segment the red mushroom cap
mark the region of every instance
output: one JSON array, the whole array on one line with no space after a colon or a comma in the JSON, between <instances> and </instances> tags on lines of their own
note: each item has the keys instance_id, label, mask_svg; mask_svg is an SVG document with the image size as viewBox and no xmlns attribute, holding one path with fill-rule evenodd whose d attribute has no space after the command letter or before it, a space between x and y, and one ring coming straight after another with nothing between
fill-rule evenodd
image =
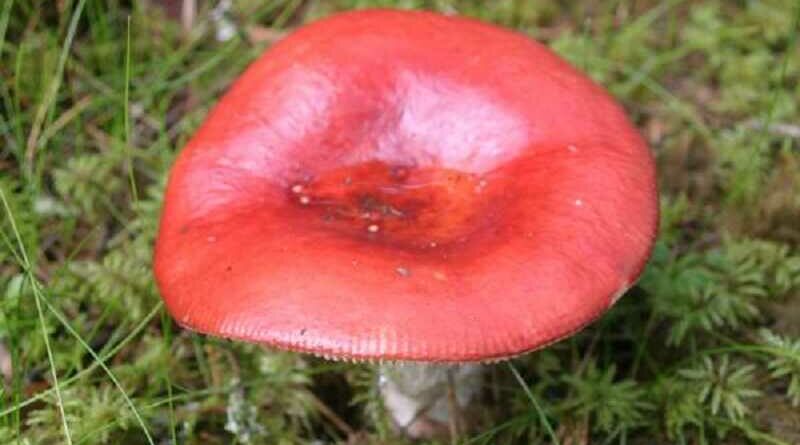
<instances>
[{"instance_id":1,"label":"red mushroom cap","mask_svg":"<svg viewBox=\"0 0 800 445\"><path fill-rule=\"evenodd\" d=\"M270 49L239 78L181 153L171 172L155 254L155 276L169 311L181 325L197 331L340 358L433 361L466 361L500 359L538 348L576 332L603 313L638 277L650 252L658 223L654 164L648 149L611 96L545 47L519 34L472 20L421 12L373 10L340 14L304 27Z\"/></svg>"}]
</instances>

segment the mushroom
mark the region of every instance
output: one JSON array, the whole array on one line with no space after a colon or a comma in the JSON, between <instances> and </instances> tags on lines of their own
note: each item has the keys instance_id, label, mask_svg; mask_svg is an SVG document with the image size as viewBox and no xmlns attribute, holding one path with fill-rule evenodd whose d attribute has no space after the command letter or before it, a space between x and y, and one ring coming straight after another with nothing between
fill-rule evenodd
<instances>
[{"instance_id":1,"label":"mushroom","mask_svg":"<svg viewBox=\"0 0 800 445\"><path fill-rule=\"evenodd\" d=\"M382 370L382 394L391 416L413 436L429 435L475 395L481 367L475 363L506 359L538 349L575 333L605 312L637 279L651 250L658 222L654 164L649 150L613 99L601 88L542 45L519 34L470 19L420 12L368 10L339 14L301 28L269 49L235 82L177 158L170 175L155 252L155 275L167 308L180 325L199 332L337 359L417 363Z\"/></svg>"}]
</instances>

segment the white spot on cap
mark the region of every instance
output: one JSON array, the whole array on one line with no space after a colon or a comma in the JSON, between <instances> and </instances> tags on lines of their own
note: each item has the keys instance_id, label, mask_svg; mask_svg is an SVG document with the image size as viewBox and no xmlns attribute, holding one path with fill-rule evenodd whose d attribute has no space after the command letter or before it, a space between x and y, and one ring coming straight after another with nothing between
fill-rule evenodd
<instances>
[{"instance_id":1,"label":"white spot on cap","mask_svg":"<svg viewBox=\"0 0 800 445\"><path fill-rule=\"evenodd\" d=\"M403 267L398 267L394 270L401 276L406 277L410 276L410 272L407 268Z\"/></svg>"},{"instance_id":2,"label":"white spot on cap","mask_svg":"<svg viewBox=\"0 0 800 445\"><path fill-rule=\"evenodd\" d=\"M299 200L300 204L304 205L308 205L311 201L310 197L305 195L304 195L299 198Z\"/></svg>"},{"instance_id":3,"label":"white spot on cap","mask_svg":"<svg viewBox=\"0 0 800 445\"><path fill-rule=\"evenodd\" d=\"M574 205L580 207L582 207L584 203L583 202L581 199L577 199L574 201Z\"/></svg>"},{"instance_id":4,"label":"white spot on cap","mask_svg":"<svg viewBox=\"0 0 800 445\"><path fill-rule=\"evenodd\" d=\"M371 233L377 233L380 229L380 227L376 224L371 224L367 227L367 231Z\"/></svg>"},{"instance_id":5,"label":"white spot on cap","mask_svg":"<svg viewBox=\"0 0 800 445\"><path fill-rule=\"evenodd\" d=\"M578 152L578 148L574 145L571 144L567 146L567 150L572 153L576 153Z\"/></svg>"},{"instance_id":6,"label":"white spot on cap","mask_svg":"<svg viewBox=\"0 0 800 445\"><path fill-rule=\"evenodd\" d=\"M437 247L437 242L433 241L429 243L429 245L432 249L433 248Z\"/></svg>"},{"instance_id":7,"label":"white spot on cap","mask_svg":"<svg viewBox=\"0 0 800 445\"><path fill-rule=\"evenodd\" d=\"M291 187L291 191L296 194L302 193L304 189L303 185L299 184L296 184Z\"/></svg>"}]
</instances>

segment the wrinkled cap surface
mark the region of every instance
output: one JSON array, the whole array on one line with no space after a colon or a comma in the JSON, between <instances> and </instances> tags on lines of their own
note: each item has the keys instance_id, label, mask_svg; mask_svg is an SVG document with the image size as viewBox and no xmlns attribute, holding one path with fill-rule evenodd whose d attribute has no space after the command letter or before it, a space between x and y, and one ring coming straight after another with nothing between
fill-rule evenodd
<instances>
[{"instance_id":1,"label":"wrinkled cap surface","mask_svg":"<svg viewBox=\"0 0 800 445\"><path fill-rule=\"evenodd\" d=\"M657 227L657 202L653 161L645 144L608 94L546 48L525 36L472 20L419 12L374 10L340 14L304 27L266 51L235 83L180 154L171 171L155 253L155 275L168 310L182 326L206 333L339 358L431 361L467 361L500 359L536 349L573 333L602 314L638 277L649 253Z\"/></svg>"}]
</instances>

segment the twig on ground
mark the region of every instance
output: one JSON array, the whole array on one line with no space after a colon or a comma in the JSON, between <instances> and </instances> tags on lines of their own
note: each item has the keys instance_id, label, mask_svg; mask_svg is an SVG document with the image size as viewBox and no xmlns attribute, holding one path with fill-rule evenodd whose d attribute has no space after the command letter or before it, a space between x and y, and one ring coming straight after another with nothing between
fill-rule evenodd
<instances>
[{"instance_id":1,"label":"twig on ground","mask_svg":"<svg viewBox=\"0 0 800 445\"><path fill-rule=\"evenodd\" d=\"M278 29L256 25L251 25L246 28L247 37L251 43L264 43L273 44L280 40L288 34L291 31L287 29Z\"/></svg>"},{"instance_id":2,"label":"twig on ground","mask_svg":"<svg viewBox=\"0 0 800 445\"><path fill-rule=\"evenodd\" d=\"M766 130L768 133L779 136L792 137L790 138L800 139L800 124L778 123L771 123L767 125L764 121L757 119L751 119L744 122L744 126L749 129L752 129L762 131Z\"/></svg>"},{"instance_id":3,"label":"twig on ground","mask_svg":"<svg viewBox=\"0 0 800 445\"><path fill-rule=\"evenodd\" d=\"M320 414L334 425L338 429L348 437L356 436L356 431L321 400L316 395L309 391L308 396L314 407Z\"/></svg>"},{"instance_id":4,"label":"twig on ground","mask_svg":"<svg viewBox=\"0 0 800 445\"><path fill-rule=\"evenodd\" d=\"M196 15L197 7L196 0L183 0L181 10L181 22L183 29L186 34L190 34L189 33L193 27Z\"/></svg>"},{"instance_id":5,"label":"twig on ground","mask_svg":"<svg viewBox=\"0 0 800 445\"><path fill-rule=\"evenodd\" d=\"M13 376L12 360L9 352L7 348L4 343L0 340L0 374L6 382L10 382Z\"/></svg>"}]
</instances>

